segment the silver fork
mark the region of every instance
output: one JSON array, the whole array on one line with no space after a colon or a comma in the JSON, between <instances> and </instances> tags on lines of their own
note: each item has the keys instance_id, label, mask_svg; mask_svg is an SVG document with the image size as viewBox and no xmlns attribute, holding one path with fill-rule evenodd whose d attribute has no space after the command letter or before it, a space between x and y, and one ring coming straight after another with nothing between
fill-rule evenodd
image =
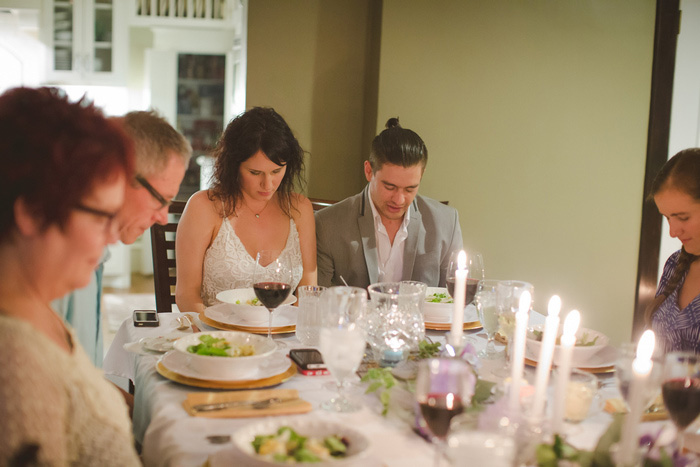
<instances>
[{"instance_id":1,"label":"silver fork","mask_svg":"<svg viewBox=\"0 0 700 467\"><path fill-rule=\"evenodd\" d=\"M267 408L273 404L295 400L297 398L290 398L284 399L277 397L273 397L257 401L232 401L219 403L203 404L193 405L193 410L200 412L214 411L234 407L245 406L249 406L254 409L258 410Z\"/></svg>"}]
</instances>

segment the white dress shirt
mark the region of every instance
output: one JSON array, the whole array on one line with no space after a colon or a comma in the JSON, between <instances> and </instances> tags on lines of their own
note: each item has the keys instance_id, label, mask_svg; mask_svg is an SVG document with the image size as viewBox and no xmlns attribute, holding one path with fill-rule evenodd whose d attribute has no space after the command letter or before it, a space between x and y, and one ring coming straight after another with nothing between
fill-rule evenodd
<instances>
[{"instance_id":1,"label":"white dress shirt","mask_svg":"<svg viewBox=\"0 0 700 467\"><path fill-rule=\"evenodd\" d=\"M404 216L402 223L394 238L393 245L389 237L388 233L376 208L371 197L372 196L368 196L373 214L378 258L378 266L379 270L378 277L379 282L397 282L402 280L404 252L404 244L408 234L408 227L412 205L410 205Z\"/></svg>"}]
</instances>

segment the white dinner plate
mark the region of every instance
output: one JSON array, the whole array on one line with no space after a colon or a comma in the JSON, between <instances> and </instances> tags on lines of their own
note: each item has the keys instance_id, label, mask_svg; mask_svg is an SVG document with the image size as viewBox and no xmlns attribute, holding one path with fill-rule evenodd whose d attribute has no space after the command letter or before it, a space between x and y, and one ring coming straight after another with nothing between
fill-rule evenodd
<instances>
[{"instance_id":1,"label":"white dinner plate","mask_svg":"<svg viewBox=\"0 0 700 467\"><path fill-rule=\"evenodd\" d=\"M161 357L159 361L169 370L185 377L203 380L228 382L233 381L257 380L277 375L284 372L294 363L281 352L276 352L261 362L255 373L247 374L239 379L222 378L211 374L204 374L195 367L191 363L187 356L175 351L170 351Z\"/></svg>"},{"instance_id":2,"label":"white dinner plate","mask_svg":"<svg viewBox=\"0 0 700 467\"><path fill-rule=\"evenodd\" d=\"M268 321L261 322L257 321L251 322L244 319L236 315L232 310L230 305L226 303L215 305L205 309L204 315L209 318L220 323L242 327L267 327ZM275 310L272 324L273 328L296 325L297 313L298 308L290 305L281 305Z\"/></svg>"},{"instance_id":3,"label":"white dinner plate","mask_svg":"<svg viewBox=\"0 0 700 467\"><path fill-rule=\"evenodd\" d=\"M369 439L363 434L346 424L327 420L313 416L306 416L302 417L269 417L256 422L250 423L233 433L232 442L235 448L247 456L244 464L258 466L281 465L257 455L251 443L259 435L275 434L280 427L289 426L301 436L320 438L333 434L345 438L348 442L347 457L320 462L311 465L323 467L329 467L337 465L353 465L358 466L372 464L364 461L370 445Z\"/></svg>"},{"instance_id":4,"label":"white dinner plate","mask_svg":"<svg viewBox=\"0 0 700 467\"><path fill-rule=\"evenodd\" d=\"M424 320L426 323L447 324L452 323L454 308L451 304L448 310L442 312L441 314L427 313L424 307ZM475 305L471 304L465 308L463 321L466 323L478 321L479 319Z\"/></svg>"},{"instance_id":5,"label":"white dinner plate","mask_svg":"<svg viewBox=\"0 0 700 467\"><path fill-rule=\"evenodd\" d=\"M601 369L610 367L614 367L617 354L615 347L611 345L608 345L585 361L572 361L572 365L577 368L596 369ZM536 355L526 348L525 357L533 362L537 362L539 355Z\"/></svg>"},{"instance_id":6,"label":"white dinner plate","mask_svg":"<svg viewBox=\"0 0 700 467\"><path fill-rule=\"evenodd\" d=\"M139 341L145 350L149 350L155 352L159 352L164 353L169 351L173 349L173 344L176 340L185 335L186 334L181 334L170 334L162 336L152 337L144 337Z\"/></svg>"}]
</instances>

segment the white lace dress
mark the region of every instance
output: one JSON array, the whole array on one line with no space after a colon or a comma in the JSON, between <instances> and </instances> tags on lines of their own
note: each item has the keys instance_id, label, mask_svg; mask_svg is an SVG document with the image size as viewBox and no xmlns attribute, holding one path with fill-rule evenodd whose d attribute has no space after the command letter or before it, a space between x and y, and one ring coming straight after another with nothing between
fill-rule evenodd
<instances>
[{"instance_id":1,"label":"white lace dress","mask_svg":"<svg viewBox=\"0 0 700 467\"><path fill-rule=\"evenodd\" d=\"M205 306L210 306L220 303L216 298L217 293L230 289L252 287L255 268L255 258L250 256L228 220L224 218L218 233L212 244L206 252L204 258L201 297ZM289 258L293 268L292 290L295 290L302 277L303 271L303 266L298 232L294 221L290 217L290 225L289 234L281 256Z\"/></svg>"}]
</instances>

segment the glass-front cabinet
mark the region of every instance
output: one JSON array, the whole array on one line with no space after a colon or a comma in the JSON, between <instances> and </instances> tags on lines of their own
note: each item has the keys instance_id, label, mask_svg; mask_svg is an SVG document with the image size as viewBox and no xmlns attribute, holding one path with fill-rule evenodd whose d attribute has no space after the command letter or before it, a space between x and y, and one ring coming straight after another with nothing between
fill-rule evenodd
<instances>
[{"instance_id":1,"label":"glass-front cabinet","mask_svg":"<svg viewBox=\"0 0 700 467\"><path fill-rule=\"evenodd\" d=\"M48 82L75 84L122 84L126 81L128 63L127 54L128 43L126 17L126 2L119 0L44 0L44 41L49 48L48 61Z\"/></svg>"},{"instance_id":2,"label":"glass-front cabinet","mask_svg":"<svg viewBox=\"0 0 700 467\"><path fill-rule=\"evenodd\" d=\"M199 54L179 53L177 59L177 106L176 127L188 140L192 146L194 156L180 188L179 198L186 199L200 188L202 165L212 161L207 160L223 130L224 118L226 63L226 54Z\"/></svg>"}]
</instances>

